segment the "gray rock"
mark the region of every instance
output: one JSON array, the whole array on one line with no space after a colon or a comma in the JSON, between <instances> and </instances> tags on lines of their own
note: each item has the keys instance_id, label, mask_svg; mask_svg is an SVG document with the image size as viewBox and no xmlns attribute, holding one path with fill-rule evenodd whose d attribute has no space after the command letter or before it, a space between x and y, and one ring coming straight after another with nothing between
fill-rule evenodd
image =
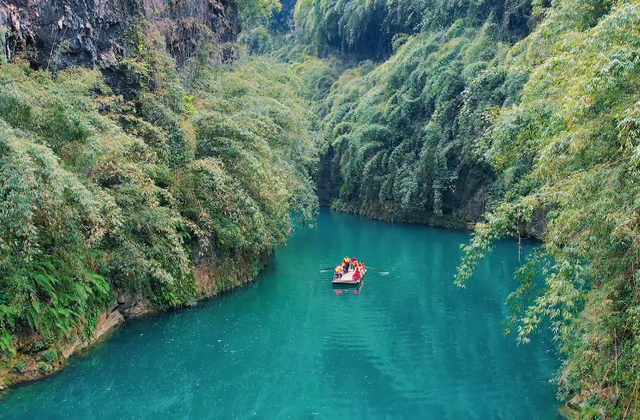
<instances>
[{"instance_id":1,"label":"gray rock","mask_svg":"<svg viewBox=\"0 0 640 420\"><path fill-rule=\"evenodd\" d=\"M81 2L66 0L0 0L0 24L9 30L6 40L0 39L4 44L5 55L11 60L18 54L26 56L33 68L47 68L54 71L77 65L102 68L115 68L119 60L131 55L137 48L140 42L151 43L164 40L166 49L181 63L195 53L201 39L213 37L220 41L234 40L238 30L235 4L226 0L186 0L178 2L167 0L89 0Z\"/></svg>"}]
</instances>

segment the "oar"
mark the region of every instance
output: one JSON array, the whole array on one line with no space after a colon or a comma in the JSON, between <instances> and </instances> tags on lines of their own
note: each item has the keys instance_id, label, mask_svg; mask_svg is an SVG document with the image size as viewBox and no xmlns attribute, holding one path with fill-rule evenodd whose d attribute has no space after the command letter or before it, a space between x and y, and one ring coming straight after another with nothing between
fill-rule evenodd
<instances>
[{"instance_id":1,"label":"oar","mask_svg":"<svg viewBox=\"0 0 640 420\"><path fill-rule=\"evenodd\" d=\"M381 274L388 275L389 273L388 271L384 271L373 267L367 266L365 266L365 269L369 269L380 272Z\"/></svg>"},{"instance_id":2,"label":"oar","mask_svg":"<svg viewBox=\"0 0 640 420\"><path fill-rule=\"evenodd\" d=\"M323 268L319 270L321 271L333 270L335 268L333 267L326 267L328 268Z\"/></svg>"}]
</instances>

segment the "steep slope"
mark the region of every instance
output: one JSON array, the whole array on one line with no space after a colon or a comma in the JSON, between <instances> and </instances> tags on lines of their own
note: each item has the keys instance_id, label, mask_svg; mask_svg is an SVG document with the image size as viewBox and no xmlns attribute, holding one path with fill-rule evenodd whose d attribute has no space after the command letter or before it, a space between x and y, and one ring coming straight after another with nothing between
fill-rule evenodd
<instances>
[{"instance_id":1,"label":"steep slope","mask_svg":"<svg viewBox=\"0 0 640 420\"><path fill-rule=\"evenodd\" d=\"M514 178L508 194L487 217L488 223L479 227L459 272L459 280L467 279L475 262L489 249L493 240L504 235L517 235L520 226L532 218L532 213L539 209L546 209L548 229L541 252L519 273L522 285L513 295L514 303L526 309L516 324L520 340L527 341L544 319L549 319L567 359L559 378L560 391L576 406L582 407L584 417L609 418L637 418L639 405L640 355L637 344L640 333L637 268L640 251L638 247L638 118L640 95L640 71L637 53L640 42L640 3L634 1L617 4L566 1L553 8L540 11L549 15L531 36L513 49L508 69L525 69L531 75L518 103L500 110L493 127L481 145L488 160L506 174L518 172L523 175ZM543 273L546 282L541 290L535 290L531 278L536 273Z\"/></svg>"},{"instance_id":2,"label":"steep slope","mask_svg":"<svg viewBox=\"0 0 640 420\"><path fill-rule=\"evenodd\" d=\"M368 60L342 75L321 102L319 108L330 149L324 158L319 180L321 200L333 203L334 208L388 219L426 222L455 227L465 227L480 220L487 204L502 193L492 187L498 175L477 150L475 143L490 125L493 111L516 101L527 74L506 71L503 65L513 41L527 35L531 5L525 2L515 5L499 1L478 5L472 4L448 5L436 3L409 2L399 9L391 2L368 3L298 2L296 14L301 39L311 43L312 50L329 49L338 45L366 56L370 46L360 44L345 34L360 35L353 22L378 22L372 31L388 36L385 41L395 54L379 65ZM328 9L345 14L329 24ZM388 22L404 23L410 26L399 28ZM400 30L415 31L415 35L402 34ZM340 39L334 43L329 34Z\"/></svg>"},{"instance_id":3,"label":"steep slope","mask_svg":"<svg viewBox=\"0 0 640 420\"><path fill-rule=\"evenodd\" d=\"M29 42L18 49L26 58L14 57L0 68L0 223L0 348L5 362L0 369L0 385L44 375L63 365L68 355L88 344L123 317L184 306L255 278L276 245L283 244L297 221L312 221L318 205L312 178L318 155L313 114L294 86L301 84L291 69L270 59L243 59L237 46L220 44L215 38L205 38L184 56L164 34L162 20L145 19L133 13L120 18L138 20L137 39L112 65L93 60L101 47L81 57L70 51L62 54L57 69L36 70L43 55L29 56ZM212 2L168 6L188 21L200 6L213 7ZM11 21L25 30L49 13L53 3L45 3L32 21ZM72 12L72 16L100 12L92 4ZM17 34L15 25L8 39L12 55ZM94 70L75 66L61 67L77 63L99 66ZM96 33L108 50L115 44ZM232 54L234 64L224 64Z\"/></svg>"}]
</instances>

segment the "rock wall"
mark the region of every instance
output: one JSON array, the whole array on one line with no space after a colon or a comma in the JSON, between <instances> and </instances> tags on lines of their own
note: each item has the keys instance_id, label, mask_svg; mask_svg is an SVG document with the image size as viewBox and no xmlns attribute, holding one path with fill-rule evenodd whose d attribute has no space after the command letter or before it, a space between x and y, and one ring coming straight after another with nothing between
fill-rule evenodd
<instances>
[{"instance_id":1,"label":"rock wall","mask_svg":"<svg viewBox=\"0 0 640 420\"><path fill-rule=\"evenodd\" d=\"M80 1L62 0L0 0L0 37L6 57L11 60L20 55L26 57L33 68L63 69L75 65L104 68L112 68L133 50L137 51L141 43L164 42L167 50L181 63L196 52L200 41L213 37L221 42L234 40L239 29L235 3L231 0L84 0Z\"/></svg>"},{"instance_id":2,"label":"rock wall","mask_svg":"<svg viewBox=\"0 0 640 420\"><path fill-rule=\"evenodd\" d=\"M123 316L114 306L109 310L104 310L97 320L93 335L88 337L79 332L74 339L68 341L54 349L48 348L39 349L38 344L39 336L31 334L24 334L21 338L20 346L25 350L19 358L11 361L11 366L5 364L0 371L0 392L11 384L36 380L54 373L66 365L67 360L70 356L83 350L102 340L110 332L116 327L125 321ZM47 353L51 355L47 360Z\"/></svg>"}]
</instances>

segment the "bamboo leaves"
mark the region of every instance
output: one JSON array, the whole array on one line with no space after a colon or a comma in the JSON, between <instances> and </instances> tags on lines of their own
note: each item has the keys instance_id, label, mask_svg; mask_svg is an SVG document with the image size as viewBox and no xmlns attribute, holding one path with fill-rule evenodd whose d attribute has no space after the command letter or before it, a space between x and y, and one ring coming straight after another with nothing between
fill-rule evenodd
<instances>
[{"instance_id":1,"label":"bamboo leaves","mask_svg":"<svg viewBox=\"0 0 640 420\"><path fill-rule=\"evenodd\" d=\"M56 78L45 72L29 72L20 63L1 66L0 75L6 87L0 94L0 350L13 354L13 334L19 327L40 335L48 342L81 333L91 335L97 316L119 293L137 297L158 308L176 307L193 302L199 292L195 277L196 265L203 263L201 250L207 245L208 257L217 252L253 265L290 234L295 216L310 221L318 210L312 176L318 153L308 106L293 86L295 71L267 60L241 61L235 68L219 69L205 59L187 90L167 53L148 50L130 70L149 81L128 99L112 94L95 71L76 69L59 72ZM215 259L204 264L229 263Z\"/></svg>"}]
</instances>

